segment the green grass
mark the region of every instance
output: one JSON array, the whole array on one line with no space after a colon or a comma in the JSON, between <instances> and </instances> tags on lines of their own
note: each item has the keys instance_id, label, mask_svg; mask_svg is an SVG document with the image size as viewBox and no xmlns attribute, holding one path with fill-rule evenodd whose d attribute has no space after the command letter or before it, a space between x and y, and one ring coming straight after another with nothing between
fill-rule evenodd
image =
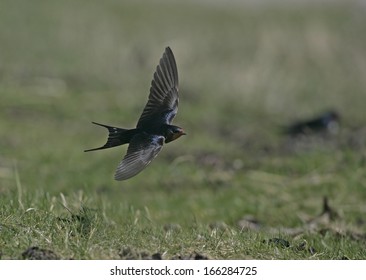
<instances>
[{"instance_id":1,"label":"green grass","mask_svg":"<svg viewBox=\"0 0 366 280\"><path fill-rule=\"evenodd\" d=\"M94 1L7 1L0 3L0 257L4 259L22 259L30 246L52 251L60 259L96 259L149 258L157 252L165 259L201 256L217 259L365 259L366 141L365 119L366 89L366 24L365 9L355 4L280 6L234 4L230 5L172 1ZM89 123L93 121L124 127L133 127L145 104L153 72L164 49L169 44L175 53L180 79L180 108L174 123L184 128L188 135L168 144L149 167L136 177L124 182L113 181L113 173L127 148L123 147L92 153L82 151L104 144L106 131ZM315 136L300 140L289 139L279 133L280 127L295 120L313 116L329 108L334 108L342 114L342 131L334 137ZM323 197L327 197L331 208L338 215L323 214ZM242 228L243 219L250 228Z\"/></svg>"}]
</instances>

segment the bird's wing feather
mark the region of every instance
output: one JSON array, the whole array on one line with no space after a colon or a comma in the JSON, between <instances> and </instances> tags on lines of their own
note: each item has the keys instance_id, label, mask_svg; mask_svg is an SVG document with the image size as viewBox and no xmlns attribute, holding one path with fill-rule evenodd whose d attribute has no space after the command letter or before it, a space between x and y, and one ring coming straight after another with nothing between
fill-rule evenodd
<instances>
[{"instance_id":1,"label":"bird's wing feather","mask_svg":"<svg viewBox=\"0 0 366 280\"><path fill-rule=\"evenodd\" d=\"M167 47L157 67L152 80L150 90L148 101L137 124L137 127L151 126L151 123L158 124L170 124L175 116L178 110L179 97L178 94L178 75L176 63L173 53L169 47Z\"/></svg>"},{"instance_id":2,"label":"bird's wing feather","mask_svg":"<svg viewBox=\"0 0 366 280\"><path fill-rule=\"evenodd\" d=\"M125 180L134 176L143 170L157 155L161 149L163 145L165 139L163 136L151 135L144 133L140 133L142 134L138 134L132 138L128 148L127 153L123 159L118 166L115 175L115 180Z\"/></svg>"}]
</instances>

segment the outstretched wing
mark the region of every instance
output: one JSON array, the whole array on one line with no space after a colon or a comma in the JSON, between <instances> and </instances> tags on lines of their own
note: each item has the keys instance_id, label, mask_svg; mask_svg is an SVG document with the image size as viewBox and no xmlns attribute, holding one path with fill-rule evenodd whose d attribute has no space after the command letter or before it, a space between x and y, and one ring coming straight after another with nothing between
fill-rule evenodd
<instances>
[{"instance_id":1,"label":"outstretched wing","mask_svg":"<svg viewBox=\"0 0 366 280\"><path fill-rule=\"evenodd\" d=\"M178 111L178 104L179 100L178 93L178 75L176 63L173 53L169 47L167 47L157 67L152 79L148 101L138 122L136 127L148 127L152 124L170 124Z\"/></svg>"},{"instance_id":2,"label":"outstretched wing","mask_svg":"<svg viewBox=\"0 0 366 280\"><path fill-rule=\"evenodd\" d=\"M123 159L118 166L114 178L117 180L125 180L130 178L136 175L144 169L157 155L161 149L163 145L165 139L163 136L151 135L145 133L141 133L134 136L131 140L128 148L127 153Z\"/></svg>"}]
</instances>

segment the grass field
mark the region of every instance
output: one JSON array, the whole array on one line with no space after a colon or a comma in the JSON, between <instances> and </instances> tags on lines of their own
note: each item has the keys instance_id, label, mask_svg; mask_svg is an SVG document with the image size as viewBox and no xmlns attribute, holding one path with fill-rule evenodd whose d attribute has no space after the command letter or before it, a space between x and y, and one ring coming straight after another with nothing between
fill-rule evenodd
<instances>
[{"instance_id":1,"label":"grass field","mask_svg":"<svg viewBox=\"0 0 366 280\"><path fill-rule=\"evenodd\" d=\"M0 259L46 258L74 259L197 258L222 259L366 259L366 114L366 8L351 1L341 4L301 4L293 5L245 4L202 1L104 1L25 1L3 0L0 7ZM90 123L94 121L127 128L134 127L146 102L153 72L166 46L171 46L177 60L180 83L180 109L173 123L184 128L188 135L166 145L151 165L139 175L127 181L113 181L114 170L126 151L126 146L86 154L82 150L104 145L107 131ZM281 134L281 126L316 115L331 108L338 111L343 118L340 133L336 135L312 135L295 139Z\"/></svg>"}]
</instances>

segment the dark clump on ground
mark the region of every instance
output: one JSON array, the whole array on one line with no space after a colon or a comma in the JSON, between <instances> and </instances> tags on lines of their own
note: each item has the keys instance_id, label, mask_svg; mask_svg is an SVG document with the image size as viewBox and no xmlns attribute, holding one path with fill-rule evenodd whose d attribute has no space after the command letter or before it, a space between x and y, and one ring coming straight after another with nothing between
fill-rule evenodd
<instances>
[{"instance_id":1,"label":"dark clump on ground","mask_svg":"<svg viewBox=\"0 0 366 280\"><path fill-rule=\"evenodd\" d=\"M32 246L34 247L30 247L22 253L22 255L23 259L32 260L58 260L60 259L59 256L52 251L47 249L42 249L36 246Z\"/></svg>"},{"instance_id":2,"label":"dark clump on ground","mask_svg":"<svg viewBox=\"0 0 366 280\"><path fill-rule=\"evenodd\" d=\"M262 242L264 243L272 244L278 247L287 248L285 247L290 247L290 242L284 239L280 238L272 238L267 241L265 240Z\"/></svg>"},{"instance_id":3,"label":"dark clump on ground","mask_svg":"<svg viewBox=\"0 0 366 280\"><path fill-rule=\"evenodd\" d=\"M202 254L195 252L188 254L178 254L174 255L170 258L164 258L164 254L158 253L160 252L154 253L152 254L144 250L141 250L135 249L129 246L124 246L119 252L118 254L122 260L161 260L165 259L180 260L206 260L210 259L206 256Z\"/></svg>"},{"instance_id":4,"label":"dark clump on ground","mask_svg":"<svg viewBox=\"0 0 366 280\"><path fill-rule=\"evenodd\" d=\"M145 251L136 250L136 249L126 246L121 249L118 254L119 255L121 259L128 260L135 260L139 259L144 260L159 259L160 256L161 258L160 254L156 253L152 255L149 252ZM152 257L154 256L155 258Z\"/></svg>"},{"instance_id":5,"label":"dark clump on ground","mask_svg":"<svg viewBox=\"0 0 366 280\"><path fill-rule=\"evenodd\" d=\"M194 252L195 253L187 254L189 255L184 255L178 254L172 257L173 260L206 260L210 259L206 256L202 254Z\"/></svg>"}]
</instances>

